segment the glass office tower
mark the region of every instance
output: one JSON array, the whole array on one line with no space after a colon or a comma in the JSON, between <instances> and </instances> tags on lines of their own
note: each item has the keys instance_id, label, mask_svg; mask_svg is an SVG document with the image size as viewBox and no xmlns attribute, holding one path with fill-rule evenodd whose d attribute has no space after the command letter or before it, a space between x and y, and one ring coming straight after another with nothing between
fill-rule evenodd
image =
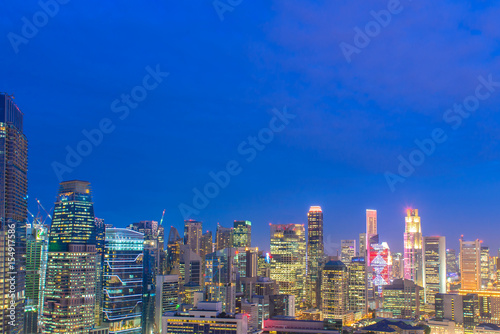
<instances>
[{"instance_id":1,"label":"glass office tower","mask_svg":"<svg viewBox=\"0 0 500 334\"><path fill-rule=\"evenodd\" d=\"M95 316L97 263L95 220L90 183L85 181L67 181L61 183L58 194L49 235L49 246L43 318L44 333L85 333L95 327Z\"/></svg>"},{"instance_id":2,"label":"glass office tower","mask_svg":"<svg viewBox=\"0 0 500 334\"><path fill-rule=\"evenodd\" d=\"M321 305L320 300L320 270L323 263L324 257L323 228L323 213L320 206L311 206L308 215L308 228L307 251L307 268L306 291L306 298L308 306L315 308L320 308ZM301 299L297 298L297 302Z\"/></svg>"},{"instance_id":3,"label":"glass office tower","mask_svg":"<svg viewBox=\"0 0 500 334\"><path fill-rule=\"evenodd\" d=\"M25 273L26 227L27 211L27 181L28 159L28 141L23 132L23 114L15 103L13 97L0 92L0 162L2 170L0 174L0 296L0 334L14 334L23 333L24 319Z\"/></svg>"},{"instance_id":4,"label":"glass office tower","mask_svg":"<svg viewBox=\"0 0 500 334\"><path fill-rule=\"evenodd\" d=\"M118 228L111 228L106 229L103 279L103 303L104 323L109 329L110 334L115 333L142 334L141 320L142 316L143 272L143 264L144 234L133 230Z\"/></svg>"}]
</instances>

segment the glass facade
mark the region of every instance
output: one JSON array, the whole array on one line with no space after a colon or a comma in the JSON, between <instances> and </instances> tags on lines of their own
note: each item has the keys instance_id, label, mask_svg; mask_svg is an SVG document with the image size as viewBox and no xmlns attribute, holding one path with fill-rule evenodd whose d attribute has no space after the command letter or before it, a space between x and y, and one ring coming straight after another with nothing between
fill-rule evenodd
<instances>
[{"instance_id":1,"label":"glass facade","mask_svg":"<svg viewBox=\"0 0 500 334\"><path fill-rule=\"evenodd\" d=\"M412 319L420 315L420 309L424 302L424 292L423 288L417 285L412 281L404 279L399 280L395 280L392 285L383 286L383 300L384 310L392 312L393 318L400 319Z\"/></svg>"},{"instance_id":2,"label":"glass facade","mask_svg":"<svg viewBox=\"0 0 500 334\"><path fill-rule=\"evenodd\" d=\"M41 322L43 311L43 294L45 286L47 264L48 246L48 230L47 226L33 222L28 230L27 239L26 262L26 290L25 313L25 325L24 332L27 334L38 333L38 323Z\"/></svg>"},{"instance_id":3,"label":"glass facade","mask_svg":"<svg viewBox=\"0 0 500 334\"><path fill-rule=\"evenodd\" d=\"M232 247L233 243L233 228L224 228L219 224L217 225L216 236L216 240L215 251L220 250L226 248Z\"/></svg>"},{"instance_id":4,"label":"glass facade","mask_svg":"<svg viewBox=\"0 0 500 334\"><path fill-rule=\"evenodd\" d=\"M167 275L180 274L180 259L181 245L184 243L178 232L176 228L172 226L170 230L169 235L167 246L167 258L166 263L167 261L166 267L167 265L166 273Z\"/></svg>"},{"instance_id":5,"label":"glass facade","mask_svg":"<svg viewBox=\"0 0 500 334\"><path fill-rule=\"evenodd\" d=\"M435 236L431 236L429 237L424 237L423 242L424 268L424 278L425 298L425 302L433 306L435 303L435 295L438 293L446 293L446 250L445 237Z\"/></svg>"},{"instance_id":6,"label":"glass facade","mask_svg":"<svg viewBox=\"0 0 500 334\"><path fill-rule=\"evenodd\" d=\"M45 293L44 298L43 323L44 333L86 333L96 325L96 297L98 281L97 273L98 257L96 250L96 235L95 220L90 183L85 181L67 181L60 184L58 196L54 208L54 212L49 237L49 246Z\"/></svg>"},{"instance_id":7,"label":"glass facade","mask_svg":"<svg viewBox=\"0 0 500 334\"><path fill-rule=\"evenodd\" d=\"M351 259L351 262L348 268L349 272L348 287L348 294L349 298L348 309L355 312L359 311L367 313L367 278L365 258L361 257L355 257Z\"/></svg>"},{"instance_id":8,"label":"glass facade","mask_svg":"<svg viewBox=\"0 0 500 334\"><path fill-rule=\"evenodd\" d=\"M280 294L295 295L296 304L302 304L304 293L306 272L305 274L306 263L305 259L306 251L305 230L304 225L298 224L271 224L271 239L270 243L271 253L271 269L270 278L276 281L279 287Z\"/></svg>"},{"instance_id":9,"label":"glass facade","mask_svg":"<svg viewBox=\"0 0 500 334\"><path fill-rule=\"evenodd\" d=\"M251 235L252 225L250 221L234 221L233 240L233 247L251 247Z\"/></svg>"},{"instance_id":10,"label":"glass facade","mask_svg":"<svg viewBox=\"0 0 500 334\"><path fill-rule=\"evenodd\" d=\"M131 224L126 228L144 234L144 255L143 260L144 264L143 275L143 291L142 314L142 333L148 334L155 330L155 325L154 321L155 313L156 285L156 276L164 274L163 268L166 268L163 263L166 259L164 247L164 231L163 226L159 225L157 221L143 221Z\"/></svg>"},{"instance_id":11,"label":"glass facade","mask_svg":"<svg viewBox=\"0 0 500 334\"><path fill-rule=\"evenodd\" d=\"M322 273L322 289L321 287L322 303L323 319L342 319L345 314L346 316L348 309L348 268L342 261L331 261L326 263Z\"/></svg>"},{"instance_id":12,"label":"glass facade","mask_svg":"<svg viewBox=\"0 0 500 334\"><path fill-rule=\"evenodd\" d=\"M0 176L0 296L0 333L18 334L23 333L24 319L25 274L27 199L28 142L23 132L23 114L14 101L13 97L0 92L0 165L2 169Z\"/></svg>"},{"instance_id":13,"label":"glass facade","mask_svg":"<svg viewBox=\"0 0 500 334\"><path fill-rule=\"evenodd\" d=\"M144 234L132 230L116 228L106 229L104 262L103 281L103 303L104 323L109 329L109 333L123 333L138 334L142 333L142 325L141 321L142 317L143 277L143 262Z\"/></svg>"},{"instance_id":14,"label":"glass facade","mask_svg":"<svg viewBox=\"0 0 500 334\"><path fill-rule=\"evenodd\" d=\"M422 260L422 240L421 221L417 209L407 209L407 215L405 219L404 248L404 278L408 280L412 280L418 284L423 285Z\"/></svg>"},{"instance_id":15,"label":"glass facade","mask_svg":"<svg viewBox=\"0 0 500 334\"><path fill-rule=\"evenodd\" d=\"M238 269L238 252L236 248L227 248L207 255L206 258L205 281L205 289L207 300L221 302L223 311L227 313L234 313L236 308L235 302L236 296L236 288Z\"/></svg>"},{"instance_id":16,"label":"glass facade","mask_svg":"<svg viewBox=\"0 0 500 334\"><path fill-rule=\"evenodd\" d=\"M311 206L308 215L308 225L307 254L307 261L306 292L305 290L306 298L306 303L308 307L319 308L321 304L320 301L320 270L324 259L323 226L323 213L321 207L317 206ZM297 301L302 300L298 298Z\"/></svg>"}]
</instances>

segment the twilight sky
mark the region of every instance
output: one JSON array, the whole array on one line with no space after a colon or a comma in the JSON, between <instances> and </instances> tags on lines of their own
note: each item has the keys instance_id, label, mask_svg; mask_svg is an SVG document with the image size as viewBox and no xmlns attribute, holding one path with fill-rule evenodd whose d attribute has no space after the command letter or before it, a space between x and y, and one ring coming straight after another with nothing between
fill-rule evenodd
<instances>
[{"instance_id":1,"label":"twilight sky","mask_svg":"<svg viewBox=\"0 0 500 334\"><path fill-rule=\"evenodd\" d=\"M217 222L229 227L234 219L252 220L254 245L269 249L269 223L305 223L310 204L324 207L326 250L333 254L341 239L356 238L365 228L365 208L377 209L381 240L388 241L393 251L402 251L405 207L419 208L424 235L447 235L448 247L456 247L461 233L468 239L478 238L497 251L499 243L500 135L500 47L500 4L496 1L451 1L397 0L240 1L218 1L219 14L211 1L127 1L114 4L104 1L65 1L46 0L48 16L38 1L28 0L3 6L0 23L0 91L13 93L25 116L25 131L29 140L29 181L30 209L36 212L35 197L49 209L53 206L59 180L53 166L57 166L63 180L84 179L93 183L96 215L119 227L141 220L158 220L166 208L165 225L182 229L184 218L178 206L193 207L194 187L202 192L212 180L211 173L233 168L228 184L191 216L204 222L204 229L214 230ZM424 161L392 189L386 180L386 172L398 174L399 158L424 157ZM80 161L70 160L73 166L67 166L67 150L87 149L84 132L102 127L106 132ZM430 155L418 155L416 142L430 139L435 131L441 131L440 141ZM473 112L447 111L467 100ZM286 108L290 118L284 122L275 116ZM368 25L370 36L355 36ZM251 141L260 134L265 143ZM373 24L376 15L383 25ZM483 99L474 98L479 90Z\"/></svg>"}]
</instances>

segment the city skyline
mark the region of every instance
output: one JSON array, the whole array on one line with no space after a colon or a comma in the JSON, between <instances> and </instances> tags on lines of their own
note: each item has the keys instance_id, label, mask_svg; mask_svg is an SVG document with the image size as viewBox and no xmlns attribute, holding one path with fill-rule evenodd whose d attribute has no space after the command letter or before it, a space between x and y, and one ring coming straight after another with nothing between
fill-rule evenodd
<instances>
[{"instance_id":1,"label":"city skyline","mask_svg":"<svg viewBox=\"0 0 500 334\"><path fill-rule=\"evenodd\" d=\"M201 189L212 180L209 173L224 170L233 158L241 164L241 172L192 219L201 220L214 232L217 221L224 226L241 219L263 227L271 223L305 223L303 213L311 205L320 205L325 212L325 240L357 239L350 226L362 228L365 208L378 210L380 234L396 249L400 249L401 219L407 206L420 208L424 234L447 236L451 246L457 244L460 235L481 239L493 249L500 248L492 233L476 234L475 223L496 232L499 221L494 213L500 183L497 129L500 121L496 108L500 100L498 86L494 84L490 95L470 117L448 123L443 118L446 112L474 93L483 80L500 81L498 56L496 15L499 5L488 0L480 3L410 3L358 54L353 54L349 64L339 45L353 42L356 27L363 27L374 19L369 12L385 10L388 1L306 4L296 1L259 3L243 2L221 20L211 4L152 2L139 6L107 4L91 1L85 5L73 2L61 5L58 12L37 34L14 50L7 34L21 34L26 19L43 10L36 2L11 3L5 25L1 26L4 62L0 69L0 90L16 95L16 102L26 115L24 131L30 139L29 209L36 208L36 197L50 210L59 181L53 167L54 161L66 165L67 146L74 150L86 136L81 132L100 128L102 120L109 119L101 142L61 177L65 180L80 179L93 182L97 214L118 227L146 219L160 220L162 211L166 209L164 224L180 227L184 218L178 207L183 203L192 206L193 188ZM398 182L393 193L386 180L385 172L398 173L399 156L408 160L418 141L424 142L437 127L444 130L448 139L438 145L403 183ZM297 115L249 162L250 153L240 155L237 146L249 147L248 138L268 127L276 109L282 112L285 106L289 114ZM129 94L149 75L147 97L125 113L120 95ZM439 18L442 12L450 13L446 23ZM258 240L269 238L265 228L255 229L264 232ZM121 31L111 37L102 31ZM118 99L118 113L110 107ZM183 37L178 31L190 32Z\"/></svg>"},{"instance_id":2,"label":"city skyline","mask_svg":"<svg viewBox=\"0 0 500 334\"><path fill-rule=\"evenodd\" d=\"M365 333L458 334L500 333L500 226L497 212L500 189L500 2L455 0L438 1L388 0L249 1L241 0L119 2L52 0L5 2L0 14L0 209L0 334L188 334L192 333L237 334L361 334Z\"/></svg>"}]
</instances>

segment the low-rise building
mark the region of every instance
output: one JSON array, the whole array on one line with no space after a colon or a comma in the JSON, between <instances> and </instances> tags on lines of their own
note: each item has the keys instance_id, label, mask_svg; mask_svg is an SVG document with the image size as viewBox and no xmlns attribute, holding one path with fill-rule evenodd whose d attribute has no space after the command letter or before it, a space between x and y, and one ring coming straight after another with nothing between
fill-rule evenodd
<instances>
[{"instance_id":1,"label":"low-rise building","mask_svg":"<svg viewBox=\"0 0 500 334\"><path fill-rule=\"evenodd\" d=\"M372 332L377 333L389 333L394 334L392 333L407 334L424 334L425 330L424 328L417 326L413 326L403 321L392 321L385 319L380 321L375 324L365 327L359 330L360 333L368 333Z\"/></svg>"},{"instance_id":2,"label":"low-rise building","mask_svg":"<svg viewBox=\"0 0 500 334\"><path fill-rule=\"evenodd\" d=\"M222 312L222 302L208 302L200 301L197 307L188 311L168 312L164 313L162 317L162 334L177 334L200 333L206 333L243 334L247 334L248 330L248 315L240 314L231 315Z\"/></svg>"},{"instance_id":3,"label":"low-rise building","mask_svg":"<svg viewBox=\"0 0 500 334\"><path fill-rule=\"evenodd\" d=\"M500 333L500 327L496 325L492 324L479 324L479 325L475 327L474 332L476 334L496 334Z\"/></svg>"},{"instance_id":4,"label":"low-rise building","mask_svg":"<svg viewBox=\"0 0 500 334\"><path fill-rule=\"evenodd\" d=\"M339 331L329 328L328 323L323 321L314 321L296 320L292 318L287 319L285 318L276 318L274 319L266 319L264 322L263 334L271 334L269 333L278 334L300 333L331 334L338 334Z\"/></svg>"}]
</instances>

